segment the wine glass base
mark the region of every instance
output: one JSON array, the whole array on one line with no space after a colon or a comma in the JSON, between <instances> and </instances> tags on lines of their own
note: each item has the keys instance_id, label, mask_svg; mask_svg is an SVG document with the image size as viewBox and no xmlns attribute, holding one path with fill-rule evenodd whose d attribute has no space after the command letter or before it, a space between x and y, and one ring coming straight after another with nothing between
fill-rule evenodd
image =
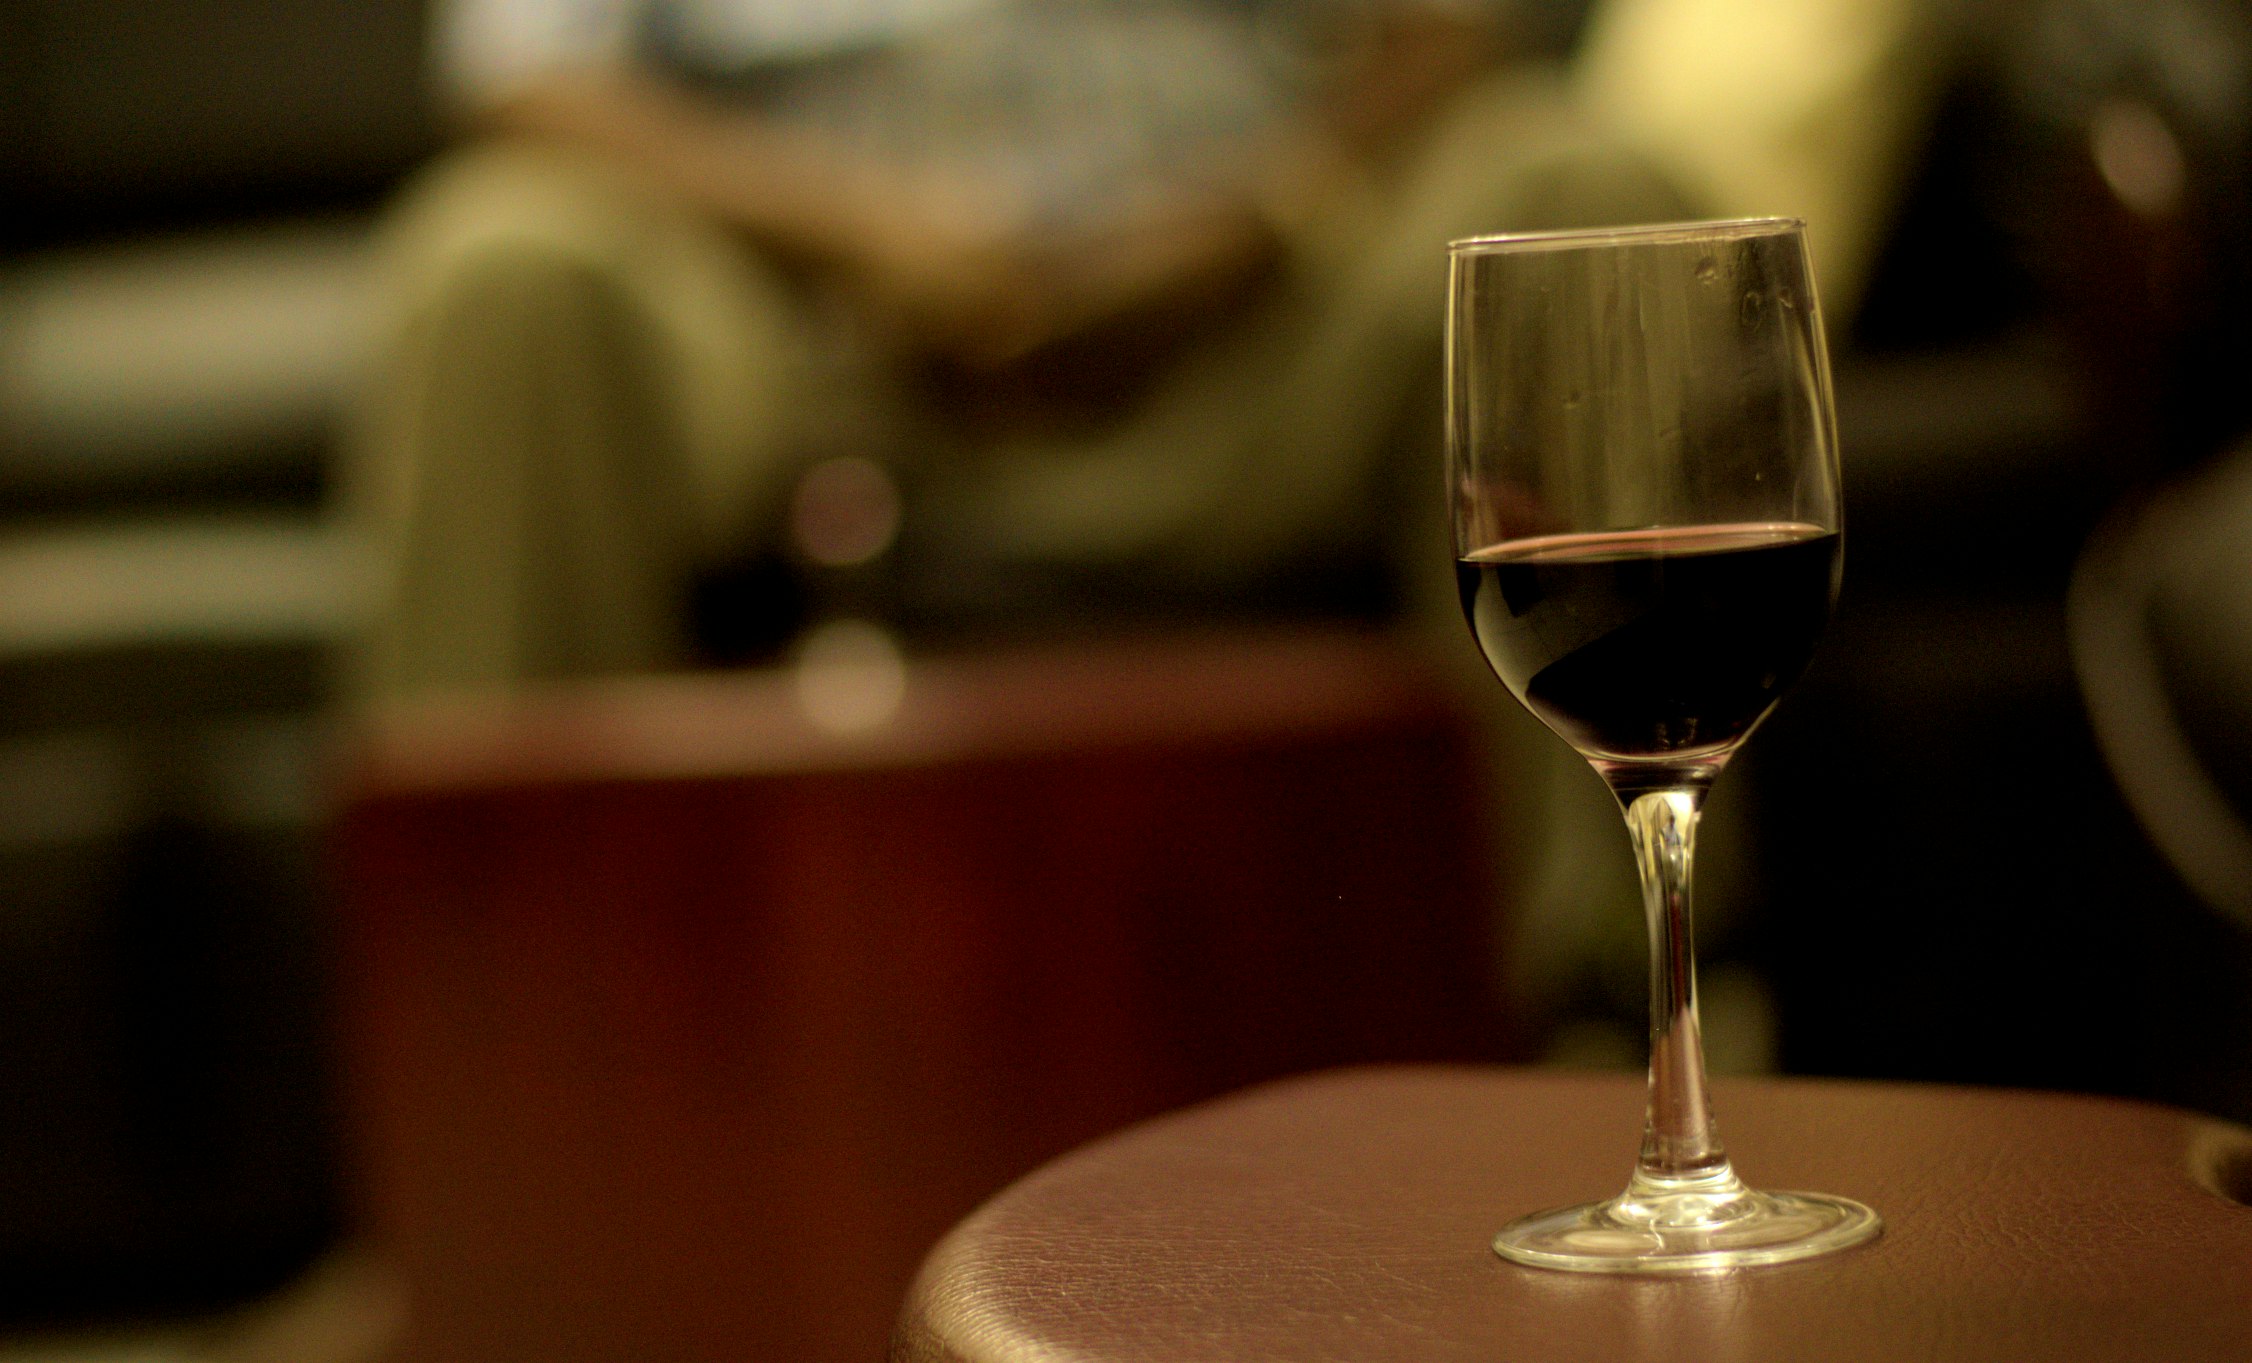
<instances>
[{"instance_id":1,"label":"wine glass base","mask_svg":"<svg viewBox=\"0 0 2252 1363\"><path fill-rule=\"evenodd\" d=\"M1747 1190L1731 1201L1723 1217L1676 1221L1648 1216L1648 1206L1624 1198L1527 1216L1503 1229L1492 1244L1497 1255L1516 1263L1555 1270L1636 1274L1691 1274L1794 1261L1842 1250L1871 1240L1881 1232L1881 1221L1871 1209L1850 1199L1802 1193L1760 1193Z\"/></svg>"}]
</instances>

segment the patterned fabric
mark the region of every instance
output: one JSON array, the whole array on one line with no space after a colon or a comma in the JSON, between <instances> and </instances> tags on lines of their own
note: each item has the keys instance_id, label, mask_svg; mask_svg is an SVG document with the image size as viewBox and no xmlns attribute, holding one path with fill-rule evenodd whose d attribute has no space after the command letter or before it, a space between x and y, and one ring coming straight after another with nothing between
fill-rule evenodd
<instances>
[{"instance_id":1,"label":"patterned fabric","mask_svg":"<svg viewBox=\"0 0 2252 1363\"><path fill-rule=\"evenodd\" d=\"M1115 211L1134 197L1238 165L1264 131L1293 116L1336 52L1359 32L1375 0L718 0L457 0L439 14L440 64L455 90L474 102L556 66L635 59L779 119L816 127L860 155L922 180L977 186L1033 223L1061 225ZM1410 0L1458 11L1467 0Z\"/></svg>"},{"instance_id":2,"label":"patterned fabric","mask_svg":"<svg viewBox=\"0 0 2252 1363\"><path fill-rule=\"evenodd\" d=\"M756 98L774 116L820 128L876 161L925 180L973 185L1015 207L1018 218L1064 226L1074 217L1099 218L1143 194L1239 163L1249 140L1292 111L1296 71L1278 60L1247 12L1207 4L1061 0L1022 0L989 6L878 49L706 79ZM672 67L698 74L677 56Z\"/></svg>"},{"instance_id":3,"label":"patterned fabric","mask_svg":"<svg viewBox=\"0 0 2252 1363\"><path fill-rule=\"evenodd\" d=\"M501 94L512 84L558 66L632 59L639 38L650 31L669 31L706 67L741 69L768 62L806 58L897 41L919 29L992 5L996 0L439 0L434 12L435 58L441 78L456 95L472 103Z\"/></svg>"}]
</instances>

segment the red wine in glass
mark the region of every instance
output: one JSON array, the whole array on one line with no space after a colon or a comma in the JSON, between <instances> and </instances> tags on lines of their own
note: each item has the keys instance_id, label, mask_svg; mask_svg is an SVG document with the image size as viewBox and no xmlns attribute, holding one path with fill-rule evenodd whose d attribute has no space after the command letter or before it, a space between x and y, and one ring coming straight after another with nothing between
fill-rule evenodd
<instances>
[{"instance_id":1,"label":"red wine in glass","mask_svg":"<svg viewBox=\"0 0 2252 1363\"><path fill-rule=\"evenodd\" d=\"M1747 735L1804 669L1831 610L1841 561L1841 536L1816 525L1793 523L1750 523L1657 528L1540 537L1478 550L1457 562L1462 607L1490 665L1514 694L1571 745L1595 761L1706 760L1722 756Z\"/></svg>"}]
</instances>

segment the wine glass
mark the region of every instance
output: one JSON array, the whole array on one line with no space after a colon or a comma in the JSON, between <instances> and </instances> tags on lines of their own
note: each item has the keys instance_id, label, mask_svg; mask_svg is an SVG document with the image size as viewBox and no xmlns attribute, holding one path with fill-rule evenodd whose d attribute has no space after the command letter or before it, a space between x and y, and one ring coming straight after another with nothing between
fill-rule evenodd
<instances>
[{"instance_id":1,"label":"wine glass","mask_svg":"<svg viewBox=\"0 0 2252 1363\"><path fill-rule=\"evenodd\" d=\"M1449 493L1461 603L1489 664L1522 703L1591 762L1620 801L1641 875L1651 950L1649 1099L1640 1157L1625 1193L1608 1201L1529 1216L1504 1228L1493 1245L1505 1259L1548 1268L1642 1273L1697 1272L1798 1259L1864 1242L1881 1228L1873 1211L1846 1198L1752 1191L1729 1166L1707 1097L1691 947L1690 882L1694 835L1704 795L1730 757L1804 668L1835 599L1841 563L1841 502L1827 356L1800 221L1761 219L1469 238L1450 244L1447 399Z\"/></svg>"}]
</instances>

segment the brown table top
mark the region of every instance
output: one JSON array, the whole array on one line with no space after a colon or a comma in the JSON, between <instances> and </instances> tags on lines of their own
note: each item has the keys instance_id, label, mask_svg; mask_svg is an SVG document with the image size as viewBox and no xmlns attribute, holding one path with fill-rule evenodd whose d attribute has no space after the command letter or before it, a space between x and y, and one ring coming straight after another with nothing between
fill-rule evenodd
<instances>
[{"instance_id":1,"label":"brown table top","mask_svg":"<svg viewBox=\"0 0 2252 1363\"><path fill-rule=\"evenodd\" d=\"M1505 1264L1487 1248L1491 1233L1518 1214L1614 1194L1628 1176L1642 1116L1640 1077L1463 1068L1348 1070L1263 1087L1132 1129L1052 1164L988 1203L931 1254L903 1315L893 1363L1246 1363L1448 1363L1559 1363L1563 1360L2252 1360L2252 1131L2169 1108L2086 1096L1808 1080L1722 1080L1717 1109L1737 1167L1754 1186L1842 1193L1873 1205L1887 1222L1879 1242L1821 1260L1700 1277L1645 1279L1542 1271Z\"/></svg>"}]
</instances>

